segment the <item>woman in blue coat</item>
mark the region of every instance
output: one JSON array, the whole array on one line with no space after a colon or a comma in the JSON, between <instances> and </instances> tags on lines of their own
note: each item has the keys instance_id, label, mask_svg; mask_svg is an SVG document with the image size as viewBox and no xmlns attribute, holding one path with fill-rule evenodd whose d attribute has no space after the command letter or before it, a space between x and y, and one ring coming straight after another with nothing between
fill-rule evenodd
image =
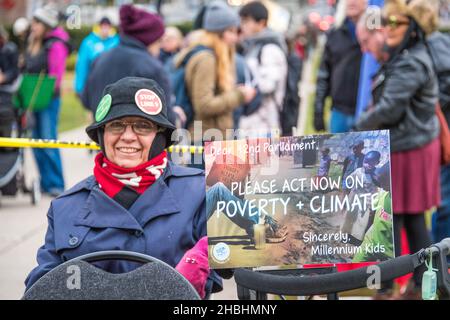
<instances>
[{"instance_id":1,"label":"woman in blue coat","mask_svg":"<svg viewBox=\"0 0 450 320\"><path fill-rule=\"evenodd\" d=\"M172 131L176 128L167 120L167 107L163 90L155 81L136 77L127 77L107 86L95 113L95 122L86 129L89 136L100 145L102 151L95 158L94 175L84 180L52 201L48 214L48 228L44 244L37 252L38 266L30 273L25 282L27 289L43 275L65 261L88 253L106 250L126 250L150 255L168 263L187 277L202 296L221 289L221 279L213 272L209 272L207 257L204 171L177 166L167 160L166 147L170 144ZM96 264L101 268L112 273L121 273L133 270L138 266L127 261L108 261Z\"/></svg>"}]
</instances>

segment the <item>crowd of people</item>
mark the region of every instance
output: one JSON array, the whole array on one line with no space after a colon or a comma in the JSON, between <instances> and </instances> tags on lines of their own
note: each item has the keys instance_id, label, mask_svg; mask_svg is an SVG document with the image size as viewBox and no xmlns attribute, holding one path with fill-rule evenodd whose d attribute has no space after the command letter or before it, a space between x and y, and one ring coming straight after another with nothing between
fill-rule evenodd
<instances>
[{"instance_id":1,"label":"crowd of people","mask_svg":"<svg viewBox=\"0 0 450 320\"><path fill-rule=\"evenodd\" d=\"M191 144L201 144L205 136L194 133L198 120L202 131L214 130L214 138L233 139L235 128L248 135L257 129L257 134L268 138L275 132L288 135L297 124L299 103L298 90L303 59L307 55L300 44L287 41L283 34L268 28L269 12L262 2L252 0L237 11L222 1L211 1L199 12L193 30L185 36L176 27L167 27L160 16L129 4L120 7L118 32L107 17L102 18L79 48L75 72L74 90L85 108L91 112L94 123L86 131L101 147L103 152L97 155L95 176L66 192L59 149L33 149L40 174L42 192L58 197L50 210L46 242L37 255L39 265L27 278L27 288L46 272L68 258L97 249L111 247L110 238L122 249L142 251L159 258L178 268L195 286L203 297L221 289L220 275L208 271L204 242L206 220L198 215L204 208L205 196L187 196L187 184L197 184L199 192L205 190L201 170L172 165L164 149L173 143L171 133L177 128L187 129L193 137ZM400 255L401 229L405 227L410 250L414 252L430 245L432 241L425 222L425 212L437 206L435 242L450 235L450 166L441 166L441 142L439 135L442 128L435 111L439 102L448 122L450 117L448 46L450 36L438 32L438 9L426 0L387 0L382 12L367 8L367 0L347 0L345 21L328 32L317 81L313 120L316 131L326 130L325 107L327 98L331 98L330 133L354 131L389 129L391 142L392 188L396 255ZM47 108L34 112L33 138L56 139L61 98L61 85L68 55L73 51L68 34L60 25L58 11L48 5L36 10L29 25L22 20L16 22L13 30L20 42L16 45L10 42L5 31L0 28L0 127L2 136L10 136L8 124L13 117L12 97L21 73L55 78L52 97ZM373 78L371 104L356 118L362 60L365 53L371 53L381 66ZM102 217L97 207L83 216L66 216L63 209L68 206L76 208L83 202L102 204L105 211L112 209L131 212L129 221ZM186 219L181 226L174 215L169 217L177 227L167 241L161 220L149 221L162 213L151 210L158 205L164 207L167 215L184 210ZM409 297L418 296L423 270L418 269L414 276ZM377 297L390 299L393 295L392 283L386 283ZM142 242L139 235L132 244L126 241L131 230L147 235L147 241ZM189 267L182 258L184 254L197 256L199 263ZM122 264L105 266L113 271L128 271L132 266ZM117 182L125 176L143 179L127 181L125 188L119 188ZM150 250L152 240L164 244L164 250ZM349 161L344 170L358 167L357 160ZM195 276L185 271L191 267L202 270ZM150 201L151 205L139 196L148 191ZM327 150L323 150L324 157L329 165ZM153 170L142 170L150 165ZM143 137L152 137L146 143Z\"/></svg>"},{"instance_id":2,"label":"crowd of people","mask_svg":"<svg viewBox=\"0 0 450 320\"><path fill-rule=\"evenodd\" d=\"M418 0L408 2L401 0L387 1L382 11L368 8L365 0L349 0L347 4L347 17L342 26L331 31L328 36L318 76L314 120L315 129L322 131L325 127L323 116L325 98L329 96L332 100L331 117L329 125L330 131L334 133L342 132L388 129L390 133L394 227L395 256L401 255L401 229L405 228L410 250L415 252L430 245L432 240L426 226L425 211L438 206L435 230L448 231L435 235L434 242L449 236L448 210L448 165L441 168L441 149L444 142L440 140L440 132L446 124L440 124L436 111L439 103L448 120L450 114L448 94L449 90L449 77L442 75L449 70L450 62L446 56L444 43L450 44L450 37L438 32L438 9L433 2ZM364 52L370 52L381 66L372 79L372 98L369 106L359 117L355 117L360 77L361 59ZM420 298L423 269L417 269L409 287L403 298ZM376 298L385 299L393 297L392 283L387 283Z\"/></svg>"}]
</instances>

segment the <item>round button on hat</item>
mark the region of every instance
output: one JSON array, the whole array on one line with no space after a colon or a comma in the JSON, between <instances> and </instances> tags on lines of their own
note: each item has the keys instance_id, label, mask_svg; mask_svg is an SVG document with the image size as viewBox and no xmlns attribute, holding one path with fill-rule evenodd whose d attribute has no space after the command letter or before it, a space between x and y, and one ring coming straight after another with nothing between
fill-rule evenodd
<instances>
[{"instance_id":1,"label":"round button on hat","mask_svg":"<svg viewBox=\"0 0 450 320\"><path fill-rule=\"evenodd\" d=\"M103 93L103 97L97 107L95 115L95 122L86 128L86 132L93 141L99 143L98 130L103 128L105 124L113 120L125 117L140 117L152 121L160 127L165 128L166 146L171 146L171 138L172 132L177 128L168 120L167 113L167 106L164 92L157 82L151 79L136 77L125 77L112 84L106 86Z\"/></svg>"}]
</instances>

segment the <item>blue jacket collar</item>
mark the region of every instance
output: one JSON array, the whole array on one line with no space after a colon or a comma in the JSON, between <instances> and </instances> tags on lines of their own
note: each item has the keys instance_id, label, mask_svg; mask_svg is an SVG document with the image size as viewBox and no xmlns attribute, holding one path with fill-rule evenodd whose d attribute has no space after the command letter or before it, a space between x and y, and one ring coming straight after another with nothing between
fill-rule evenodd
<instances>
[{"instance_id":1,"label":"blue jacket collar","mask_svg":"<svg viewBox=\"0 0 450 320\"><path fill-rule=\"evenodd\" d=\"M159 179L139 197L129 210L127 210L100 190L93 175L70 190L66 192L63 196L75 193L84 189L90 191L89 195L84 205L75 220L75 225L96 228L104 228L111 227L125 229L138 230L142 231L143 227L151 220L159 216L180 213L180 204L166 182L169 177L176 177L202 175L204 171L176 166L169 162L163 176Z\"/></svg>"}]
</instances>

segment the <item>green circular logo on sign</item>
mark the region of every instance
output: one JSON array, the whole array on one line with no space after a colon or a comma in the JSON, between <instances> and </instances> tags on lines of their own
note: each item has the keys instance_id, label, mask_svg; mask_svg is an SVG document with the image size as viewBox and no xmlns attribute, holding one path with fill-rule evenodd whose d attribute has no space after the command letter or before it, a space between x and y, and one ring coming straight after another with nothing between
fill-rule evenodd
<instances>
[{"instance_id":1,"label":"green circular logo on sign","mask_svg":"<svg viewBox=\"0 0 450 320\"><path fill-rule=\"evenodd\" d=\"M112 98L110 94L106 94L101 100L97 108L95 116L95 120L98 122L102 121L105 118L109 111L111 106Z\"/></svg>"}]
</instances>

